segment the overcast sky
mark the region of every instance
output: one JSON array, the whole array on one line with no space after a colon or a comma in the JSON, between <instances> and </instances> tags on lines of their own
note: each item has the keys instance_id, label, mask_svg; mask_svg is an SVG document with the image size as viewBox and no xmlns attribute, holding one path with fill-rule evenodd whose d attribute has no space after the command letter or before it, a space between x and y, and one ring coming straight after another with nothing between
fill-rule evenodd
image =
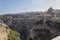
<instances>
[{"instance_id":1,"label":"overcast sky","mask_svg":"<svg viewBox=\"0 0 60 40\"><path fill-rule=\"evenodd\" d=\"M32 11L44 11L48 9L49 7L53 7L55 9L60 9L60 0L0 0L0 14L11 13L16 13L25 12L29 11L27 12Z\"/></svg>"}]
</instances>

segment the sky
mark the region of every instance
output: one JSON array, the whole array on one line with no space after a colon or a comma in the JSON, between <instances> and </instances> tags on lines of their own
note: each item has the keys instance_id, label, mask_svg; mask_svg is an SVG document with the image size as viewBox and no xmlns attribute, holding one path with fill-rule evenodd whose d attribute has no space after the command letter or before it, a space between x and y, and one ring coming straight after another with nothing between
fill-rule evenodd
<instances>
[{"instance_id":1,"label":"sky","mask_svg":"<svg viewBox=\"0 0 60 40\"><path fill-rule=\"evenodd\" d=\"M60 0L0 0L0 14L2 14L15 13L25 12L36 11L44 11L48 9L50 7L54 8L55 9L60 9Z\"/></svg>"}]
</instances>

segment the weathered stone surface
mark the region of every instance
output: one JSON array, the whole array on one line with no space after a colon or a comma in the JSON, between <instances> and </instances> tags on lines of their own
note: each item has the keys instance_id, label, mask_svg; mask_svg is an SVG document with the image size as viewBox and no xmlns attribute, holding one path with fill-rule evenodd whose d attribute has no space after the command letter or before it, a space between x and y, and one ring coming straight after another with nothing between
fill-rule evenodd
<instances>
[{"instance_id":1,"label":"weathered stone surface","mask_svg":"<svg viewBox=\"0 0 60 40\"><path fill-rule=\"evenodd\" d=\"M3 23L0 23L0 40L8 40L8 35L9 31L8 30L8 26Z\"/></svg>"}]
</instances>

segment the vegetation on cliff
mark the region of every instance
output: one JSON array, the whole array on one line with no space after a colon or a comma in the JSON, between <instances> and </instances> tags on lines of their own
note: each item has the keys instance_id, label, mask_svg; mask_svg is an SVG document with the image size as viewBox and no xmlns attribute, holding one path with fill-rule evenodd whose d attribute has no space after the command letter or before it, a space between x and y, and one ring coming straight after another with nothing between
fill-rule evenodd
<instances>
[{"instance_id":1,"label":"vegetation on cliff","mask_svg":"<svg viewBox=\"0 0 60 40\"><path fill-rule=\"evenodd\" d=\"M8 40L20 40L20 34L16 31L10 29L10 31L8 35Z\"/></svg>"}]
</instances>

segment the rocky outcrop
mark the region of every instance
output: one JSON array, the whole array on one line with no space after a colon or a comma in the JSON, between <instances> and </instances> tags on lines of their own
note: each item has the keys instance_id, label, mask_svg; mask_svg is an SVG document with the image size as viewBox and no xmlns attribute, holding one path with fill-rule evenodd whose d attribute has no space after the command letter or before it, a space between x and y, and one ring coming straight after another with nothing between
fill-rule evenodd
<instances>
[{"instance_id":1,"label":"rocky outcrop","mask_svg":"<svg viewBox=\"0 0 60 40\"><path fill-rule=\"evenodd\" d=\"M0 23L0 40L8 40L8 36L9 30L8 26L3 23Z\"/></svg>"}]
</instances>

